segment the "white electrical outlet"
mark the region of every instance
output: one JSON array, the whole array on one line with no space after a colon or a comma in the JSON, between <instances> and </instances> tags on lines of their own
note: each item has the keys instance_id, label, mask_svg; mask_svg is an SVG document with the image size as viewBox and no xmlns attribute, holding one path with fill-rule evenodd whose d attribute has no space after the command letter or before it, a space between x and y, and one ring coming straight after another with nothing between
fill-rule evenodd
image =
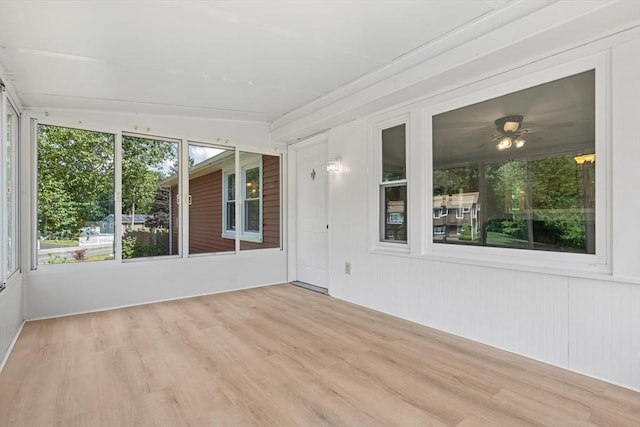
<instances>
[{"instance_id":1,"label":"white electrical outlet","mask_svg":"<svg viewBox=\"0 0 640 427\"><path fill-rule=\"evenodd\" d=\"M345 262L345 274L351 275L351 263L349 262Z\"/></svg>"}]
</instances>

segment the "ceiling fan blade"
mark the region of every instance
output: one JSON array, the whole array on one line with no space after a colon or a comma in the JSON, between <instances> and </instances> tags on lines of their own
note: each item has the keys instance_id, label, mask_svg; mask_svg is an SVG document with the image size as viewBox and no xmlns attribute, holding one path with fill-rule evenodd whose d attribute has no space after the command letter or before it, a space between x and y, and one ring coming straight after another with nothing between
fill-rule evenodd
<instances>
[{"instance_id":1,"label":"ceiling fan blade","mask_svg":"<svg viewBox=\"0 0 640 427\"><path fill-rule=\"evenodd\" d=\"M552 130L564 128L574 126L576 122L570 121L564 121L566 122L546 123L527 123L529 122L523 124L523 128L526 129L530 132L537 132L547 130Z\"/></svg>"}]
</instances>

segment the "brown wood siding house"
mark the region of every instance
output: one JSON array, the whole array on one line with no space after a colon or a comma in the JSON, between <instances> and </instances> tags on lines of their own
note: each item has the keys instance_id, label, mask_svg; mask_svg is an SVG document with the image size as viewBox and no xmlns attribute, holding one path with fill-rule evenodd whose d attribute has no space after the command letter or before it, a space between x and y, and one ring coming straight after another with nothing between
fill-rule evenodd
<instances>
[{"instance_id":1,"label":"brown wood siding house","mask_svg":"<svg viewBox=\"0 0 640 427\"><path fill-rule=\"evenodd\" d=\"M211 172L194 177L189 182L189 189L191 196L191 204L189 208L189 254L235 251L235 239L223 237L223 173L219 167L211 166ZM241 241L240 250L271 248L280 248L280 158L275 156L262 155L262 242ZM176 201L177 185L173 185L171 189L172 193L172 227L173 253L177 255L178 231L178 207ZM238 227L242 223L237 219Z\"/></svg>"}]
</instances>

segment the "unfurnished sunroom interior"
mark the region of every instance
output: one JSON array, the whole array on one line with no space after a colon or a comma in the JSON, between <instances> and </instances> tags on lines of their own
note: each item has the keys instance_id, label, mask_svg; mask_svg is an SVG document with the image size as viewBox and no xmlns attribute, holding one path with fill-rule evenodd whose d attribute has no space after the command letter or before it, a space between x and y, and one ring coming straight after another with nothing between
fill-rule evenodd
<instances>
[{"instance_id":1,"label":"unfurnished sunroom interior","mask_svg":"<svg viewBox=\"0 0 640 427\"><path fill-rule=\"evenodd\" d=\"M638 189L640 152L640 3L636 1L495 0L473 1L24 1L0 0L1 186L0 397L0 425L41 425L169 423L174 418L188 424L346 424L501 425L518 420L536 425L638 425L640 417L640 196ZM180 372L148 373L140 394L113 381L96 388L99 402L116 405L118 389L132 401L194 403L189 384L217 402L193 419L142 410L127 421L113 421L97 408L74 403L92 392L70 386L75 377L69 366L88 345L94 365L130 368L125 349L136 339L141 370L176 350L173 361L183 363L193 381L169 387L163 380ZM525 367L517 389L506 390L485 372L508 376L521 362ZM237 375L227 385L208 389L204 379L214 371ZM177 347L161 346L163 332L195 351L188 357ZM479 370L447 371L449 357ZM470 404L471 413L456 412L455 395ZM47 359L59 361L60 378L51 375ZM55 396L34 412L38 394ZM388 402L377 392L386 387L394 392ZM364 396L383 400L364 409ZM283 372L276 385L266 378L275 371ZM241 404L244 391L258 401ZM224 363L211 354L227 350ZM21 357L34 363L17 370ZM482 354L492 363L475 365ZM327 294L291 286L290 281Z\"/></svg>"}]
</instances>

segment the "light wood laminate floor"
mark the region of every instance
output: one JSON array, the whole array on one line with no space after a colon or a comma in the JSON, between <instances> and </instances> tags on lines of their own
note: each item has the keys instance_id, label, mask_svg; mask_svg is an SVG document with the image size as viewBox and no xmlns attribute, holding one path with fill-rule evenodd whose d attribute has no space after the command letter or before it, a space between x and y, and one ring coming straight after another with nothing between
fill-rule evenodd
<instances>
[{"instance_id":1,"label":"light wood laminate floor","mask_svg":"<svg viewBox=\"0 0 640 427\"><path fill-rule=\"evenodd\" d=\"M625 389L286 284L102 312L27 323L0 377L0 425L21 426L255 426L523 426L538 425L573 426L640 426L640 394Z\"/></svg>"}]
</instances>

